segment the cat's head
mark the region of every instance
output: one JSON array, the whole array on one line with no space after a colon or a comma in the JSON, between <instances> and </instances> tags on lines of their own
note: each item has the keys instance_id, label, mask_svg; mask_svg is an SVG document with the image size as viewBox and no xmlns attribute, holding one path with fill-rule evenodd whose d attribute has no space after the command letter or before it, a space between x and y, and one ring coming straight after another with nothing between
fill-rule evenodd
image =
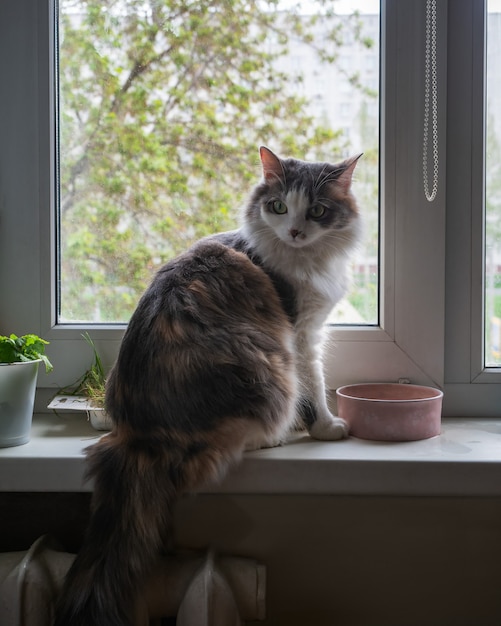
<instances>
[{"instance_id":1,"label":"cat's head","mask_svg":"<svg viewBox=\"0 0 501 626\"><path fill-rule=\"evenodd\" d=\"M255 189L246 210L245 220L248 230L253 233L254 243L257 237L271 244L281 242L292 249L298 249L325 244L332 247L357 238L358 228L354 228L354 223L358 222L358 212L355 200L351 192L352 175L360 155L337 164L306 162L289 158L283 160L266 147L260 147L260 154L263 171L263 179Z\"/></svg>"}]
</instances>

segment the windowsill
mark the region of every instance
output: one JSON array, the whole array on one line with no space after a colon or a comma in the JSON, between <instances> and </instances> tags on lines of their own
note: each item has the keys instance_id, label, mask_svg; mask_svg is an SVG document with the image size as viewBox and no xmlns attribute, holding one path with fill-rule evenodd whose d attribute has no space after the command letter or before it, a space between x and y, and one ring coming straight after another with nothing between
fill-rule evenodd
<instances>
[{"instance_id":1,"label":"windowsill","mask_svg":"<svg viewBox=\"0 0 501 626\"><path fill-rule=\"evenodd\" d=\"M246 453L242 464L233 470L220 486L198 490L205 493L272 494L387 495L414 496L501 496L501 419L444 418L441 436L417 442L389 443L363 441L352 438L338 442L319 442L301 434L285 446ZM85 467L83 450L100 436L81 414L61 415L41 414L34 417L31 442L21 446L0 449L0 491L19 492L39 491L58 492L91 491L91 485L82 483Z\"/></svg>"}]
</instances>

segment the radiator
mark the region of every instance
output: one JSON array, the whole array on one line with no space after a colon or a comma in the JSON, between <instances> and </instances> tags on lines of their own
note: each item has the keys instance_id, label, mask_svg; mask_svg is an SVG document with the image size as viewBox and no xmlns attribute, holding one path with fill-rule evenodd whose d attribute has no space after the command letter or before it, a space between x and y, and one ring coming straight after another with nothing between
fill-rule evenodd
<instances>
[{"instance_id":1,"label":"radiator","mask_svg":"<svg viewBox=\"0 0 501 626\"><path fill-rule=\"evenodd\" d=\"M176 617L176 626L243 626L245 621L265 620L265 594L266 572L265 566L251 559L228 556L217 556L210 551L203 554L196 552L177 553L167 558L159 559L138 598L134 624L138 626L160 626L162 617ZM51 538L43 535L25 552L0 553L0 626L52 626L55 602L65 576L75 556L60 550Z\"/></svg>"}]
</instances>

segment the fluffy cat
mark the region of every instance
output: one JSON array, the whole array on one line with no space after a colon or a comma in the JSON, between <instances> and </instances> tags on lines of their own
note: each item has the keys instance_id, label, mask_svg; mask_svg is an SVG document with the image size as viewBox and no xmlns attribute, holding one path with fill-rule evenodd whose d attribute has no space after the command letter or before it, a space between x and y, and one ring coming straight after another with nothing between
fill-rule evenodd
<instances>
[{"instance_id":1,"label":"fluffy cat","mask_svg":"<svg viewBox=\"0 0 501 626\"><path fill-rule=\"evenodd\" d=\"M331 415L327 406L321 362L320 335L323 322L346 288L348 256L359 238L360 219L350 185L358 157L334 165L279 158L264 146L260 150L263 178L250 195L239 230L206 237L160 270L141 299L125 333L118 357L107 382L106 405L115 427L87 450L88 474L94 481L91 521L84 544L68 574L59 601L55 626L128 626L133 623L134 593L166 541L175 502L181 493L222 477L230 464L237 462L245 449L273 445L283 440L300 418L314 438L333 441L348 435L344 421Z\"/></svg>"}]
</instances>

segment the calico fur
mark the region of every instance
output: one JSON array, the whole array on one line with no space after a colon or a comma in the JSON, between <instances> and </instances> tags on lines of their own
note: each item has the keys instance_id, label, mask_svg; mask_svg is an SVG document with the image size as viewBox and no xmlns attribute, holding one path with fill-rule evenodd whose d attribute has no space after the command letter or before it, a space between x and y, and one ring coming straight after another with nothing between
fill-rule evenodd
<instances>
[{"instance_id":1,"label":"calico fur","mask_svg":"<svg viewBox=\"0 0 501 626\"><path fill-rule=\"evenodd\" d=\"M321 365L320 333L325 317L346 288L346 262L359 234L359 217L350 188L355 159L334 166L281 158L261 147L263 179L251 193L240 230L207 237L161 269L141 299L125 333L116 362L107 381L106 406L114 424L112 432L87 449L87 474L94 482L91 518L85 541L68 574L58 604L54 626L133 626L134 596L168 537L175 503L180 494L222 477L230 466L239 461L245 449L273 445L284 439L299 417L314 438L339 439L347 434L345 423L328 411Z\"/></svg>"}]
</instances>

